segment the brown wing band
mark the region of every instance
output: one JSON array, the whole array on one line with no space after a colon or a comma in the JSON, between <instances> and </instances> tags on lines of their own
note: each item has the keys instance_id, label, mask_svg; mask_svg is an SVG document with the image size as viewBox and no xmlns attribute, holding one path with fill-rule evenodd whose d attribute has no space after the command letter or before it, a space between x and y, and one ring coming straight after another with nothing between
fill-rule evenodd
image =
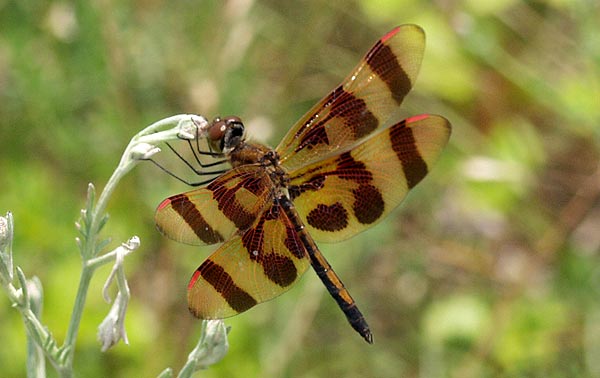
<instances>
[{"instance_id":1,"label":"brown wing band","mask_svg":"<svg viewBox=\"0 0 600 378\"><path fill-rule=\"evenodd\" d=\"M244 312L257 304L257 301L249 294L235 284L232 278L222 267L208 259L206 259L194 274L188 286L188 289L192 287L200 276L210 284L225 300L236 312ZM190 311L195 312L190 307Z\"/></svg>"},{"instance_id":2,"label":"brown wing band","mask_svg":"<svg viewBox=\"0 0 600 378\"><path fill-rule=\"evenodd\" d=\"M396 124L390 128L390 137L392 141L392 147L401 163L406 177L408 189L411 189L423 179L429 171L426 163L421 156L416 144L413 134L412 129L406 127L406 121L403 121Z\"/></svg>"},{"instance_id":3,"label":"brown wing band","mask_svg":"<svg viewBox=\"0 0 600 378\"><path fill-rule=\"evenodd\" d=\"M383 45L380 40L368 54L366 58L367 63L370 67L387 86L390 90L395 101L400 104L411 88L412 84L407 74L398 62L396 56L389 46Z\"/></svg>"},{"instance_id":4,"label":"brown wing band","mask_svg":"<svg viewBox=\"0 0 600 378\"><path fill-rule=\"evenodd\" d=\"M175 196L170 199L171 207L180 215L199 238L204 242L208 244L218 243L224 241L224 237L217 231L210 226L204 218L201 213L185 193Z\"/></svg>"}]
</instances>

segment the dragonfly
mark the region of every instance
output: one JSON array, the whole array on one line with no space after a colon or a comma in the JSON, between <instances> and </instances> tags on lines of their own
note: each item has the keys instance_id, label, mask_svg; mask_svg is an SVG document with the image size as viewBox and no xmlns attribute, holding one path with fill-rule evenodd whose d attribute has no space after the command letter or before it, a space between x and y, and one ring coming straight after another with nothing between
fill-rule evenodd
<instances>
[{"instance_id":1,"label":"dragonfly","mask_svg":"<svg viewBox=\"0 0 600 378\"><path fill-rule=\"evenodd\" d=\"M242 313L289 290L311 266L352 326L368 343L373 344L373 335L363 315L348 290L320 250L316 242L340 242L368 229L386 217L427 174L449 140L452 125L442 116L422 114L399 121L397 111L416 79L424 53L425 33L418 25L403 25L395 28L378 40L341 84L315 105L294 125L275 149L246 140L244 123L236 116L218 117L208 124L206 136L212 154L228 162L228 169L193 190L167 198L158 207L155 214L156 225L163 234L176 241L193 245L208 245L222 243L194 272L188 285L187 298L190 312L200 319L222 319Z\"/></svg>"}]
</instances>

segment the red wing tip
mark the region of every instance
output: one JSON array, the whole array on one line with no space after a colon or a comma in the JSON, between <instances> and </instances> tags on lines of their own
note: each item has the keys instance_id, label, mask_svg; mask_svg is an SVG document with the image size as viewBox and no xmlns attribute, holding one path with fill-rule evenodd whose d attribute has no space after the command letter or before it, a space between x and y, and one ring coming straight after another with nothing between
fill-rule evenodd
<instances>
[{"instance_id":1,"label":"red wing tip","mask_svg":"<svg viewBox=\"0 0 600 378\"><path fill-rule=\"evenodd\" d=\"M195 283L198 279L200 275L200 271L198 270L196 270L193 275L188 285L188 290L189 290L193 287Z\"/></svg>"},{"instance_id":2,"label":"red wing tip","mask_svg":"<svg viewBox=\"0 0 600 378\"><path fill-rule=\"evenodd\" d=\"M401 25L394 28L381 38L381 42L384 43L396 35L400 30L401 29L414 29L422 34L424 34L424 33L423 29L419 26L415 24L404 24L406 25Z\"/></svg>"},{"instance_id":3,"label":"red wing tip","mask_svg":"<svg viewBox=\"0 0 600 378\"><path fill-rule=\"evenodd\" d=\"M168 197L167 199L163 200L158 206L157 211L159 211L166 207L170 205L171 201Z\"/></svg>"},{"instance_id":4,"label":"red wing tip","mask_svg":"<svg viewBox=\"0 0 600 378\"><path fill-rule=\"evenodd\" d=\"M401 27L402 26L398 26L394 28L389 32L381 38L381 42L384 43L392 37L398 32Z\"/></svg>"},{"instance_id":5,"label":"red wing tip","mask_svg":"<svg viewBox=\"0 0 600 378\"><path fill-rule=\"evenodd\" d=\"M428 114L420 114L406 119L406 123L410 123L417 122L430 117L430 115Z\"/></svg>"}]
</instances>

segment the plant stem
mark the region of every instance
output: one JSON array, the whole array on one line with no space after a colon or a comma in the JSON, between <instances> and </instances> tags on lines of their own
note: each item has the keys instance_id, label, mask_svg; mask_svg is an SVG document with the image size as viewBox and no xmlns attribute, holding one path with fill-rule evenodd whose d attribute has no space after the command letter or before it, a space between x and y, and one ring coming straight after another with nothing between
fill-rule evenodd
<instances>
[{"instance_id":1,"label":"plant stem","mask_svg":"<svg viewBox=\"0 0 600 378\"><path fill-rule=\"evenodd\" d=\"M133 156L133 150L142 143L160 142L169 139L176 139L180 131L173 127L173 123L180 127L184 121L192 123L191 115L177 115L157 122L149 126L133 137L123 154L117 167L110 178L93 208L91 219L82 247L82 271L80 276L79 285L68 329L62 349L66 352L61 370L61 377L71 377L75 344L91 279L96 268L99 264L89 264L90 260L96 258L96 240L107 204L108 200L123 176L129 172L139 161ZM172 127L172 130L158 131L167 127Z\"/></svg>"},{"instance_id":2,"label":"plant stem","mask_svg":"<svg viewBox=\"0 0 600 378\"><path fill-rule=\"evenodd\" d=\"M46 368L44 351L36 341L31 333L27 331L27 378L46 378ZM43 303L43 290L41 282L37 277L34 277L27 282L29 295L29 308L37 319L41 318Z\"/></svg>"},{"instance_id":3,"label":"plant stem","mask_svg":"<svg viewBox=\"0 0 600 378\"><path fill-rule=\"evenodd\" d=\"M84 263L80 277L78 289L72 313L72 315L63 346L63 348L69 348L66 360L64 363L70 367L72 366L75 343L77 336L89 287L91 279L93 275L93 269L88 268Z\"/></svg>"},{"instance_id":4,"label":"plant stem","mask_svg":"<svg viewBox=\"0 0 600 378\"><path fill-rule=\"evenodd\" d=\"M20 289L15 288L12 261L12 217L9 212L6 217L0 217L0 286L5 289L11 302L20 312L27 330L28 350L27 373L30 378L45 376L45 355L62 378L70 378L74 375L73 368L75 345L92 277L97 268L116 259L121 259L139 246L139 238L133 237L119 249L98 256L106 245L107 241L98 241L98 235L106 221L105 211L109 199L120 181L139 161L145 160L161 150L157 147L160 143L180 139L193 139L206 134L207 119L196 115L182 114L161 120L149 126L133 137L125 150L117 167L96 202L93 184L89 184L87 206L82 212L80 221L77 225L82 237L77 239L82 259L82 270L70 320L63 345L59 347L49 331L41 322L40 317L42 302L42 286L37 278L27 280L22 270L16 266L16 271ZM116 264L120 302L115 302L118 313L107 316L108 322L101 324L108 328L110 339L101 341L110 345L122 339L127 342L123 321L129 297L129 291L120 260ZM112 327L120 327L115 334L110 334ZM31 292L27 287L31 284Z\"/></svg>"},{"instance_id":5,"label":"plant stem","mask_svg":"<svg viewBox=\"0 0 600 378\"><path fill-rule=\"evenodd\" d=\"M75 344L86 300L91 279L95 270L98 265L91 265L87 262L94 257L95 252L96 237L99 231L99 223L107 204L107 202L118 183L123 176L132 169L138 160L132 160L128 153L129 145L117 168L109 180L101 194L94 208L91 224L84 242L82 257L83 257L82 268L78 289L69 326L67 332L63 348L69 348L65 363L68 367L72 367Z\"/></svg>"}]
</instances>

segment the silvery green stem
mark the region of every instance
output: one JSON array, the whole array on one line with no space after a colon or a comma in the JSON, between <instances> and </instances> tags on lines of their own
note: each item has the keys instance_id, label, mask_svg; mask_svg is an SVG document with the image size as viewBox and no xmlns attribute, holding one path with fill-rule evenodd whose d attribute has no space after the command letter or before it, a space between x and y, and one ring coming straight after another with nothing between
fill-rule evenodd
<instances>
[{"instance_id":1,"label":"silvery green stem","mask_svg":"<svg viewBox=\"0 0 600 378\"><path fill-rule=\"evenodd\" d=\"M83 221L84 229L82 233L85 237L81 242L81 253L83 260L83 266L78 290L70 323L65 340L64 347L68 347L71 351L66 362L71 366L73 353L76 339L91 278L97 265L87 263L99 253L96 247L96 237L106 220L104 213L108 200L121 180L141 159L145 159L160 151L156 145L162 142L184 138L192 138L196 136L195 131L199 124L209 124L203 117L185 114L171 117L161 120L149 126L133 137L123 154L119 164L108 181L96 204L93 204L94 192L93 185L90 184L88 192L88 204L86 208Z\"/></svg>"},{"instance_id":2,"label":"silvery green stem","mask_svg":"<svg viewBox=\"0 0 600 378\"><path fill-rule=\"evenodd\" d=\"M45 359L44 350L38 345L28 331L27 338L27 378L46 378ZM34 276L27 283L29 295L29 306L32 312L38 320L41 316L43 303L43 290L41 282L38 278Z\"/></svg>"},{"instance_id":3,"label":"silvery green stem","mask_svg":"<svg viewBox=\"0 0 600 378\"><path fill-rule=\"evenodd\" d=\"M121 179L141 160L146 159L161 150L157 147L159 143L183 138L192 139L205 136L208 123L205 118L194 115L183 114L164 119L149 126L132 138L119 163L96 202L94 185L89 184L86 208L81 213L81 220L76 224L81 236L76 239L82 259L82 269L77 293L64 344L59 347L49 331L40 321L42 302L42 286L37 278L27 280L22 270L17 266L16 273L19 284L19 290L13 285L14 275L12 250L13 220L10 212L4 217L0 217L0 282L13 306L20 311L27 331L28 343L28 356L27 365L28 377L45 377L45 355L55 368L60 377L72 377L75 344L91 279L96 268L116 259L115 266L107 284L115 277L119 291L109 314L101 326L104 334L112 337L112 343L122 339L127 340L124 325L124 318L129 296L129 291L123 268L123 258L139 246L139 239L135 237L113 251L101 254L109 240L97 240L100 231L108 219L104 213L109 199ZM107 338L103 338L103 349L107 347Z\"/></svg>"},{"instance_id":4,"label":"silvery green stem","mask_svg":"<svg viewBox=\"0 0 600 378\"><path fill-rule=\"evenodd\" d=\"M13 265L12 249L13 233L13 219L12 215L9 211L5 217L0 217L0 283L6 285L12 281L14 272Z\"/></svg>"},{"instance_id":5,"label":"silvery green stem","mask_svg":"<svg viewBox=\"0 0 600 378\"><path fill-rule=\"evenodd\" d=\"M227 337L228 330L222 320L203 320L202 325L202 331L199 341L194 349L189 353L187 361L176 378L191 378L194 373L199 370L205 369L221 360L226 354L229 347Z\"/></svg>"}]
</instances>

